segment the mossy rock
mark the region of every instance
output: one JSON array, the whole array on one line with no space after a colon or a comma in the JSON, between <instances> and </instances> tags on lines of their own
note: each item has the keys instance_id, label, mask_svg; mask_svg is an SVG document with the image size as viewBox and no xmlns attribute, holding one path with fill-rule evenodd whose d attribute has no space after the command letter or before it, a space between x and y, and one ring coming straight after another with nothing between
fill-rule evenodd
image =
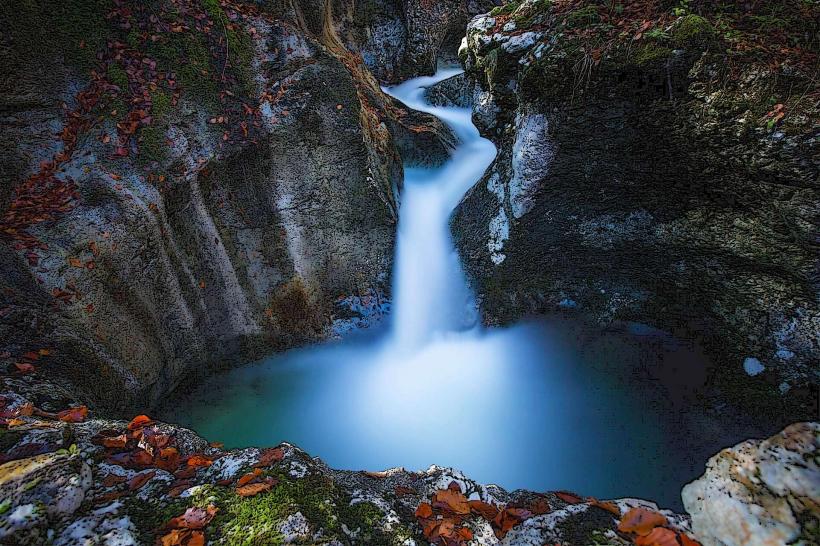
<instances>
[{"instance_id":1,"label":"mossy rock","mask_svg":"<svg viewBox=\"0 0 820 546\"><path fill-rule=\"evenodd\" d=\"M714 28L708 20L698 15L691 14L680 18L674 25L671 32L671 40L673 45L677 47L700 46L707 46L714 42L717 36Z\"/></svg>"}]
</instances>

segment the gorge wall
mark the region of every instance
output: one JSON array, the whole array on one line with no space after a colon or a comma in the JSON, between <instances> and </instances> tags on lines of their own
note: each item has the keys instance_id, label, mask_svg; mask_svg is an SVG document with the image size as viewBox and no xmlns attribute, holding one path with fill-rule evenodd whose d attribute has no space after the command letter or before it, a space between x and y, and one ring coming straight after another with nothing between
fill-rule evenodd
<instances>
[{"instance_id":1,"label":"gorge wall","mask_svg":"<svg viewBox=\"0 0 820 546\"><path fill-rule=\"evenodd\" d=\"M708 387L723 400L733 400L787 420L789 412L816 418L820 327L817 232L820 227L817 118L813 72L817 57L773 59L736 51L738 36L753 41L738 12L673 15L661 1L653 12L639 2L618 12L603 3L526 1L514 2L471 20L461 52L476 123L499 146L499 158L458 208L451 224L465 267L481 299L482 310L489 323L506 323L528 314L575 309L603 321L634 320L701 341L717 363ZM806 13L793 27L797 36L812 36L811 14ZM802 16L797 2L788 8L795 17Z\"/></svg>"},{"instance_id":2,"label":"gorge wall","mask_svg":"<svg viewBox=\"0 0 820 546\"><path fill-rule=\"evenodd\" d=\"M27 393L43 407L57 408L78 400L111 412L151 406L180 382L210 368L327 336L340 299L387 292L403 160L421 163L442 161L454 137L433 117L409 111L382 93L366 61L384 81L432 71L438 49L454 27L466 25L467 7L455 1L430 12L414 2L277 2L265 4L183 0L137 3L103 0L75 2L30 2L2 7L2 25L10 30L0 51L5 66L0 101L3 122L0 262L0 348L6 388Z\"/></svg>"}]
</instances>

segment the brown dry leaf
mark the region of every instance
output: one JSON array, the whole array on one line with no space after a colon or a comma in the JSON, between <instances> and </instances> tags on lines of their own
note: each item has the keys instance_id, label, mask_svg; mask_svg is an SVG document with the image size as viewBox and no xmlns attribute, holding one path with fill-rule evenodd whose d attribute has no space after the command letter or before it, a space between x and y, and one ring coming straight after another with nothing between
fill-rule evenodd
<instances>
[{"instance_id":1,"label":"brown dry leaf","mask_svg":"<svg viewBox=\"0 0 820 546\"><path fill-rule=\"evenodd\" d=\"M284 456L284 452L282 448L272 448L266 449L261 452L260 457L256 464L253 466L256 468L261 467L268 466L275 462L282 460Z\"/></svg>"},{"instance_id":2,"label":"brown dry leaf","mask_svg":"<svg viewBox=\"0 0 820 546\"><path fill-rule=\"evenodd\" d=\"M57 414L59 420L66 422L76 423L81 422L85 419L88 413L88 408L85 406L79 406L62 411Z\"/></svg>"},{"instance_id":3,"label":"brown dry leaf","mask_svg":"<svg viewBox=\"0 0 820 546\"><path fill-rule=\"evenodd\" d=\"M121 483L127 481L127 477L115 474L109 474L105 476L102 482L104 487L109 488Z\"/></svg>"},{"instance_id":4,"label":"brown dry leaf","mask_svg":"<svg viewBox=\"0 0 820 546\"><path fill-rule=\"evenodd\" d=\"M111 437L106 437L102 439L102 445L107 448L124 448L127 443L127 439L125 433L117 436Z\"/></svg>"},{"instance_id":5,"label":"brown dry leaf","mask_svg":"<svg viewBox=\"0 0 820 546\"><path fill-rule=\"evenodd\" d=\"M160 449L155 458L154 464L160 469L172 472L178 468L180 463L180 455L177 449L173 447L169 447Z\"/></svg>"},{"instance_id":6,"label":"brown dry leaf","mask_svg":"<svg viewBox=\"0 0 820 546\"><path fill-rule=\"evenodd\" d=\"M669 529L661 527L656 527L644 536L639 536L634 540L635 546L680 546L677 537L677 533Z\"/></svg>"},{"instance_id":7,"label":"brown dry leaf","mask_svg":"<svg viewBox=\"0 0 820 546\"><path fill-rule=\"evenodd\" d=\"M398 498L399 497L407 496L416 494L415 490L409 487L399 485L394 487L394 492Z\"/></svg>"},{"instance_id":8,"label":"brown dry leaf","mask_svg":"<svg viewBox=\"0 0 820 546\"><path fill-rule=\"evenodd\" d=\"M75 257L69 257L68 260L69 265L76 268L84 268L84 266L83 262L79 259Z\"/></svg>"},{"instance_id":9,"label":"brown dry leaf","mask_svg":"<svg viewBox=\"0 0 820 546\"><path fill-rule=\"evenodd\" d=\"M270 483L263 482L261 483L255 483L242 486L236 488L237 494L243 497L249 497L254 496L260 493L270 490L272 486Z\"/></svg>"},{"instance_id":10,"label":"brown dry leaf","mask_svg":"<svg viewBox=\"0 0 820 546\"><path fill-rule=\"evenodd\" d=\"M534 515L541 515L549 513L552 509L548 502L545 498L540 497L530 504L528 508L530 512Z\"/></svg>"},{"instance_id":11,"label":"brown dry leaf","mask_svg":"<svg viewBox=\"0 0 820 546\"><path fill-rule=\"evenodd\" d=\"M451 489L437 491L433 496L433 507L448 511L456 514L465 515L470 513L470 507L466 498L460 491L455 491Z\"/></svg>"},{"instance_id":12,"label":"brown dry leaf","mask_svg":"<svg viewBox=\"0 0 820 546\"><path fill-rule=\"evenodd\" d=\"M213 519L219 509L215 505L210 505L206 508L196 507L190 507L181 515L173 518L166 523L165 529L202 529Z\"/></svg>"},{"instance_id":13,"label":"brown dry leaf","mask_svg":"<svg viewBox=\"0 0 820 546\"><path fill-rule=\"evenodd\" d=\"M415 517L425 519L431 517L433 514L432 506L429 503L423 502L418 507L415 512Z\"/></svg>"},{"instance_id":14,"label":"brown dry leaf","mask_svg":"<svg viewBox=\"0 0 820 546\"><path fill-rule=\"evenodd\" d=\"M553 493L560 499L569 504L579 504L585 501L581 497L571 492L565 491L558 491Z\"/></svg>"},{"instance_id":15,"label":"brown dry leaf","mask_svg":"<svg viewBox=\"0 0 820 546\"><path fill-rule=\"evenodd\" d=\"M512 508L508 507L501 511L491 523L495 533L496 537L500 540L516 525L532 516L530 512L524 509L518 508Z\"/></svg>"},{"instance_id":16,"label":"brown dry leaf","mask_svg":"<svg viewBox=\"0 0 820 546\"><path fill-rule=\"evenodd\" d=\"M640 535L648 535L653 528L666 525L667 521L666 517L656 511L640 507L635 507L626 512L622 518L618 526L618 530L625 533L634 533Z\"/></svg>"},{"instance_id":17,"label":"brown dry leaf","mask_svg":"<svg viewBox=\"0 0 820 546\"><path fill-rule=\"evenodd\" d=\"M472 500L468 501L471 511L475 512L488 521L492 521L497 516L499 511L498 508L491 504L480 500Z\"/></svg>"},{"instance_id":18,"label":"brown dry leaf","mask_svg":"<svg viewBox=\"0 0 820 546\"><path fill-rule=\"evenodd\" d=\"M15 363L15 366L18 372L22 374L27 374L35 372L37 370L33 364L27 362L21 363L17 362L19 363Z\"/></svg>"},{"instance_id":19,"label":"brown dry leaf","mask_svg":"<svg viewBox=\"0 0 820 546\"><path fill-rule=\"evenodd\" d=\"M607 511L618 517L622 516L621 515L620 508L614 503L610 501L600 501L592 496L590 499L588 499L591 506L597 507Z\"/></svg>"},{"instance_id":20,"label":"brown dry leaf","mask_svg":"<svg viewBox=\"0 0 820 546\"><path fill-rule=\"evenodd\" d=\"M134 491L139 489L142 487L156 475L156 471L150 471L137 474L128 482L128 486L129 490Z\"/></svg>"}]
</instances>

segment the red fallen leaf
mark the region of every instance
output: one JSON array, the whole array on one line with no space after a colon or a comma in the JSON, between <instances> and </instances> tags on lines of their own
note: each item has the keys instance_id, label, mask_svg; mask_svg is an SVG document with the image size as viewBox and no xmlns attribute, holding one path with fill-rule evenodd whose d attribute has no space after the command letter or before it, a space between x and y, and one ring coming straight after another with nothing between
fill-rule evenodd
<instances>
[{"instance_id":1,"label":"red fallen leaf","mask_svg":"<svg viewBox=\"0 0 820 546\"><path fill-rule=\"evenodd\" d=\"M148 446L159 449L164 448L171 442L171 436L167 434L161 433L155 428L145 428L143 431L141 443L142 443L141 447L146 448L147 451L152 451L146 447Z\"/></svg>"},{"instance_id":2,"label":"red fallen leaf","mask_svg":"<svg viewBox=\"0 0 820 546\"><path fill-rule=\"evenodd\" d=\"M128 479L126 477L114 474L109 474L103 479L102 483L104 487L109 488L124 482Z\"/></svg>"},{"instance_id":3,"label":"red fallen leaf","mask_svg":"<svg viewBox=\"0 0 820 546\"><path fill-rule=\"evenodd\" d=\"M151 471L140 473L134 476L128 483L128 487L130 491L136 491L142 487L151 479L156 475L156 471L151 470Z\"/></svg>"},{"instance_id":4,"label":"red fallen leaf","mask_svg":"<svg viewBox=\"0 0 820 546\"><path fill-rule=\"evenodd\" d=\"M618 526L618 530L625 533L634 533L640 535L647 535L653 528L666 525L667 521L666 517L656 511L640 507L634 507L625 513Z\"/></svg>"},{"instance_id":5,"label":"red fallen leaf","mask_svg":"<svg viewBox=\"0 0 820 546\"><path fill-rule=\"evenodd\" d=\"M417 492L413 489L408 487L402 486L394 486L394 492L398 498L400 497L412 495Z\"/></svg>"},{"instance_id":6,"label":"red fallen leaf","mask_svg":"<svg viewBox=\"0 0 820 546\"><path fill-rule=\"evenodd\" d=\"M200 289L204 289L206 285L206 284L203 278L199 281L199 285Z\"/></svg>"},{"instance_id":7,"label":"red fallen leaf","mask_svg":"<svg viewBox=\"0 0 820 546\"><path fill-rule=\"evenodd\" d=\"M128 150L125 147L119 146L118 145L115 149L114 154L116 156L122 157L126 157L130 154L128 154Z\"/></svg>"},{"instance_id":8,"label":"red fallen leaf","mask_svg":"<svg viewBox=\"0 0 820 546\"><path fill-rule=\"evenodd\" d=\"M156 455L154 463L160 469L172 472L178 468L180 463L180 455L177 449L173 447L169 447L160 449L158 454Z\"/></svg>"},{"instance_id":9,"label":"red fallen leaf","mask_svg":"<svg viewBox=\"0 0 820 546\"><path fill-rule=\"evenodd\" d=\"M128 427L127 425L128 430L135 430L146 426L154 422L151 418L146 415L138 415L129 422Z\"/></svg>"},{"instance_id":10,"label":"red fallen leaf","mask_svg":"<svg viewBox=\"0 0 820 546\"><path fill-rule=\"evenodd\" d=\"M85 308L85 312L88 314L92 314L95 308L95 307L93 303L89 303Z\"/></svg>"},{"instance_id":11,"label":"red fallen leaf","mask_svg":"<svg viewBox=\"0 0 820 546\"><path fill-rule=\"evenodd\" d=\"M269 490L271 489L272 485L271 483L262 482L260 483L254 483L242 486L236 488L236 493L243 497L250 497Z\"/></svg>"},{"instance_id":12,"label":"red fallen leaf","mask_svg":"<svg viewBox=\"0 0 820 546\"><path fill-rule=\"evenodd\" d=\"M639 536L634 540L635 546L680 546L677 537L677 533L669 529L661 527L656 527L644 536Z\"/></svg>"},{"instance_id":13,"label":"red fallen leaf","mask_svg":"<svg viewBox=\"0 0 820 546\"><path fill-rule=\"evenodd\" d=\"M174 476L179 479L186 479L191 478L196 475L197 468L193 467L189 467L185 467L180 469L174 472Z\"/></svg>"},{"instance_id":14,"label":"red fallen leaf","mask_svg":"<svg viewBox=\"0 0 820 546\"><path fill-rule=\"evenodd\" d=\"M88 408L85 406L78 406L80 407L71 408L67 410L62 411L57 414L58 419L65 422L70 422L75 423L82 422L86 417L88 413Z\"/></svg>"},{"instance_id":15,"label":"red fallen leaf","mask_svg":"<svg viewBox=\"0 0 820 546\"><path fill-rule=\"evenodd\" d=\"M247 484L257 478L262 474L262 470L258 468L253 471L242 476L237 482L237 486L242 486Z\"/></svg>"},{"instance_id":16,"label":"red fallen leaf","mask_svg":"<svg viewBox=\"0 0 820 546\"><path fill-rule=\"evenodd\" d=\"M191 455L186 462L188 467L194 468L209 467L213 462L213 460L209 458L202 455Z\"/></svg>"},{"instance_id":17,"label":"red fallen leaf","mask_svg":"<svg viewBox=\"0 0 820 546\"><path fill-rule=\"evenodd\" d=\"M508 507L501 511L491 523L495 533L496 537L500 540L516 525L532 516L532 514L527 510L519 508L512 508Z\"/></svg>"},{"instance_id":18,"label":"red fallen leaf","mask_svg":"<svg viewBox=\"0 0 820 546\"><path fill-rule=\"evenodd\" d=\"M546 499L540 497L529 505L528 509L534 515L542 515L551 512L551 507Z\"/></svg>"},{"instance_id":19,"label":"red fallen leaf","mask_svg":"<svg viewBox=\"0 0 820 546\"><path fill-rule=\"evenodd\" d=\"M455 514L465 515L470 513L470 508L466 498L460 491L455 491L451 489L437 491L433 496L431 505L435 508L451 512Z\"/></svg>"},{"instance_id":20,"label":"red fallen leaf","mask_svg":"<svg viewBox=\"0 0 820 546\"><path fill-rule=\"evenodd\" d=\"M205 542L205 536L203 531L187 529L173 529L158 539L160 546L204 546Z\"/></svg>"},{"instance_id":21,"label":"red fallen leaf","mask_svg":"<svg viewBox=\"0 0 820 546\"><path fill-rule=\"evenodd\" d=\"M175 482L174 482L168 492L168 495L172 497L177 497L183 492L193 486L193 480L180 480Z\"/></svg>"},{"instance_id":22,"label":"red fallen leaf","mask_svg":"<svg viewBox=\"0 0 820 546\"><path fill-rule=\"evenodd\" d=\"M127 443L127 439L124 433L120 435L112 437L108 437L102 438L102 445L107 448L124 448Z\"/></svg>"},{"instance_id":23,"label":"red fallen leaf","mask_svg":"<svg viewBox=\"0 0 820 546\"><path fill-rule=\"evenodd\" d=\"M179 516L173 518L166 523L165 529L202 529L213 519L219 509L212 504L205 508L195 507L188 508L184 513Z\"/></svg>"},{"instance_id":24,"label":"red fallen leaf","mask_svg":"<svg viewBox=\"0 0 820 546\"><path fill-rule=\"evenodd\" d=\"M607 511L618 517L622 516L621 515L620 509L615 503L608 501L601 501L591 496L588 500L591 506L597 507Z\"/></svg>"},{"instance_id":25,"label":"red fallen leaf","mask_svg":"<svg viewBox=\"0 0 820 546\"><path fill-rule=\"evenodd\" d=\"M26 363L21 363L17 362L19 363L15 363L15 367L16 367L18 372L22 374L27 374L35 372L36 370L35 366L30 363L24 362Z\"/></svg>"},{"instance_id":26,"label":"red fallen leaf","mask_svg":"<svg viewBox=\"0 0 820 546\"><path fill-rule=\"evenodd\" d=\"M22 358L27 360L34 361L38 360L40 356L38 352L28 351L22 355Z\"/></svg>"},{"instance_id":27,"label":"red fallen leaf","mask_svg":"<svg viewBox=\"0 0 820 546\"><path fill-rule=\"evenodd\" d=\"M262 451L258 460L256 464L252 465L256 468L269 466L273 463L282 460L284 457L284 452L282 448L276 447L278 448L269 448Z\"/></svg>"},{"instance_id":28,"label":"red fallen leaf","mask_svg":"<svg viewBox=\"0 0 820 546\"><path fill-rule=\"evenodd\" d=\"M468 541L473 539L473 534L471 530L466 527L462 527L457 530L456 534L463 540Z\"/></svg>"},{"instance_id":29,"label":"red fallen leaf","mask_svg":"<svg viewBox=\"0 0 820 546\"><path fill-rule=\"evenodd\" d=\"M558 498L569 504L579 504L585 501L582 498L575 494L567 491L559 491L554 493Z\"/></svg>"},{"instance_id":30,"label":"red fallen leaf","mask_svg":"<svg viewBox=\"0 0 820 546\"><path fill-rule=\"evenodd\" d=\"M228 486L232 484L232 479L228 478L226 479L217 480L216 485L223 486Z\"/></svg>"},{"instance_id":31,"label":"red fallen leaf","mask_svg":"<svg viewBox=\"0 0 820 546\"><path fill-rule=\"evenodd\" d=\"M430 517L434 514L431 506L429 503L423 502L418 507L415 512L415 517L425 519Z\"/></svg>"},{"instance_id":32,"label":"red fallen leaf","mask_svg":"<svg viewBox=\"0 0 820 546\"><path fill-rule=\"evenodd\" d=\"M488 521L492 521L497 516L499 511L497 507L489 503L479 500L472 500L468 501L471 511L479 515Z\"/></svg>"}]
</instances>

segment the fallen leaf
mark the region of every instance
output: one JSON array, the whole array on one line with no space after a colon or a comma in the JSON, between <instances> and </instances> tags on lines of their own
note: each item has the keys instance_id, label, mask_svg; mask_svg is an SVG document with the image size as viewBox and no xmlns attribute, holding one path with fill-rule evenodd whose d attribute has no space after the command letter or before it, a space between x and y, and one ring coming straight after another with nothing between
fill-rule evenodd
<instances>
[{"instance_id":1,"label":"fallen leaf","mask_svg":"<svg viewBox=\"0 0 820 546\"><path fill-rule=\"evenodd\" d=\"M433 507L451 512L455 514L465 515L470 513L470 508L466 497L460 491L455 491L451 489L437 491L433 496Z\"/></svg>"},{"instance_id":2,"label":"fallen leaf","mask_svg":"<svg viewBox=\"0 0 820 546\"><path fill-rule=\"evenodd\" d=\"M156 475L156 471L150 471L137 474L128 482L128 486L129 490L134 491L139 489L142 487L151 479Z\"/></svg>"},{"instance_id":3,"label":"fallen leaf","mask_svg":"<svg viewBox=\"0 0 820 546\"><path fill-rule=\"evenodd\" d=\"M472 511L480 515L488 521L492 521L497 516L499 511L497 507L489 503L479 500L470 500L468 503Z\"/></svg>"},{"instance_id":4,"label":"fallen leaf","mask_svg":"<svg viewBox=\"0 0 820 546\"><path fill-rule=\"evenodd\" d=\"M625 513L618 526L618 530L625 533L634 533L640 535L647 535L653 528L665 525L667 521L666 517L656 511L640 507L634 507Z\"/></svg>"},{"instance_id":5,"label":"fallen leaf","mask_svg":"<svg viewBox=\"0 0 820 546\"><path fill-rule=\"evenodd\" d=\"M250 497L271 489L272 485L269 483L264 482L260 483L255 483L242 486L236 488L237 494L243 497Z\"/></svg>"},{"instance_id":6,"label":"fallen leaf","mask_svg":"<svg viewBox=\"0 0 820 546\"><path fill-rule=\"evenodd\" d=\"M103 486L107 488L113 487L113 486L127 481L127 477L115 474L109 474L104 477L102 482Z\"/></svg>"},{"instance_id":7,"label":"fallen leaf","mask_svg":"<svg viewBox=\"0 0 820 546\"><path fill-rule=\"evenodd\" d=\"M19 363L15 363L15 366L18 372L22 374L27 374L35 372L37 370L33 364L27 362L21 363L17 362Z\"/></svg>"},{"instance_id":8,"label":"fallen leaf","mask_svg":"<svg viewBox=\"0 0 820 546\"><path fill-rule=\"evenodd\" d=\"M75 423L82 422L86 417L88 413L88 408L85 406L79 406L62 411L57 414L58 419L62 421L67 422Z\"/></svg>"},{"instance_id":9,"label":"fallen leaf","mask_svg":"<svg viewBox=\"0 0 820 546\"><path fill-rule=\"evenodd\" d=\"M496 537L500 540L516 525L532 516L530 512L524 509L518 508L511 508L509 507L501 510L491 523L495 533Z\"/></svg>"},{"instance_id":10,"label":"fallen leaf","mask_svg":"<svg viewBox=\"0 0 820 546\"><path fill-rule=\"evenodd\" d=\"M554 493L558 498L569 504L579 504L585 501L581 497L573 493L566 491L559 491Z\"/></svg>"},{"instance_id":11,"label":"fallen leaf","mask_svg":"<svg viewBox=\"0 0 820 546\"><path fill-rule=\"evenodd\" d=\"M212 504L205 508L197 507L190 507L181 515L173 518L166 523L165 529L202 529L213 519L219 509Z\"/></svg>"},{"instance_id":12,"label":"fallen leaf","mask_svg":"<svg viewBox=\"0 0 820 546\"><path fill-rule=\"evenodd\" d=\"M151 418L146 415L138 415L129 422L128 427L127 425L128 430L135 430L146 426L154 422Z\"/></svg>"},{"instance_id":13,"label":"fallen leaf","mask_svg":"<svg viewBox=\"0 0 820 546\"><path fill-rule=\"evenodd\" d=\"M246 474L239 478L237 482L237 486L242 486L247 484L253 480L259 477L262 473L261 469L258 468L253 471Z\"/></svg>"},{"instance_id":14,"label":"fallen leaf","mask_svg":"<svg viewBox=\"0 0 820 546\"><path fill-rule=\"evenodd\" d=\"M415 512L415 517L425 519L431 517L433 514L432 506L429 503L423 502L418 507Z\"/></svg>"},{"instance_id":15,"label":"fallen leaf","mask_svg":"<svg viewBox=\"0 0 820 546\"><path fill-rule=\"evenodd\" d=\"M127 439L125 433L120 435L111 437L106 437L102 439L102 445L107 448L124 448L127 443Z\"/></svg>"},{"instance_id":16,"label":"fallen leaf","mask_svg":"<svg viewBox=\"0 0 820 546\"><path fill-rule=\"evenodd\" d=\"M677 533L669 529L661 527L655 527L647 535L638 537L634 540L635 546L680 546L677 537Z\"/></svg>"},{"instance_id":17,"label":"fallen leaf","mask_svg":"<svg viewBox=\"0 0 820 546\"><path fill-rule=\"evenodd\" d=\"M702 546L699 542L692 539L684 533L680 533L679 536L681 546Z\"/></svg>"},{"instance_id":18,"label":"fallen leaf","mask_svg":"<svg viewBox=\"0 0 820 546\"><path fill-rule=\"evenodd\" d=\"M202 455L191 455L186 462L187 466L191 468L199 468L206 467L210 466L213 462L213 460L209 458Z\"/></svg>"},{"instance_id":19,"label":"fallen leaf","mask_svg":"<svg viewBox=\"0 0 820 546\"><path fill-rule=\"evenodd\" d=\"M608 501L600 501L592 496L589 500L590 505L596 507L600 508L609 512L618 517L622 516L621 515L620 509L615 503Z\"/></svg>"},{"instance_id":20,"label":"fallen leaf","mask_svg":"<svg viewBox=\"0 0 820 546\"><path fill-rule=\"evenodd\" d=\"M262 451L258 460L256 464L252 465L255 467L263 467L268 466L275 462L282 460L284 456L284 452L282 448L269 448Z\"/></svg>"}]
</instances>

